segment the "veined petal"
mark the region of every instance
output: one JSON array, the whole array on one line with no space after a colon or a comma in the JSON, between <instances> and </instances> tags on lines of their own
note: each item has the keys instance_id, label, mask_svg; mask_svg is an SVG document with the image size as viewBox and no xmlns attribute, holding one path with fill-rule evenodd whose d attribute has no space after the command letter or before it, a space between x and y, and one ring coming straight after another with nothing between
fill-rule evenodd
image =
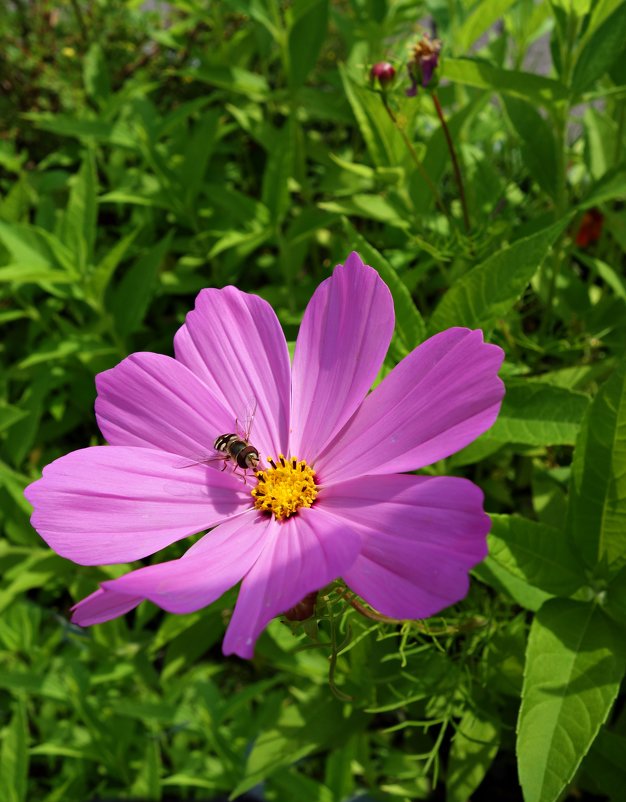
<instances>
[{"instance_id":1,"label":"veined petal","mask_svg":"<svg viewBox=\"0 0 626 802\"><path fill-rule=\"evenodd\" d=\"M106 592L100 588L82 600L72 607L72 622L83 627L101 623L121 616L133 609L142 601L142 597L132 597L112 592Z\"/></svg>"},{"instance_id":2,"label":"veined petal","mask_svg":"<svg viewBox=\"0 0 626 802\"><path fill-rule=\"evenodd\" d=\"M349 419L364 399L379 371L390 343L394 325L393 301L389 290L376 271L363 264L358 254L354 253L317 288L306 310L297 339L292 374L292 433L289 452L311 462L320 454L326 445Z\"/></svg>"},{"instance_id":3,"label":"veined petal","mask_svg":"<svg viewBox=\"0 0 626 802\"><path fill-rule=\"evenodd\" d=\"M58 554L80 564L93 565L127 562L147 556L180 539L213 526L251 507L250 492L241 479L230 471L223 472L198 464L182 465L180 457L153 449L109 446L99 446L72 452L44 468L42 478L29 486L24 493L35 509L30 522L43 538Z\"/></svg>"},{"instance_id":4,"label":"veined petal","mask_svg":"<svg viewBox=\"0 0 626 802\"><path fill-rule=\"evenodd\" d=\"M469 584L468 571L487 555L486 536L490 528L490 520L483 510L483 495L480 489L468 480L452 477L428 477L404 475L367 476L334 485L324 490L320 500L325 510L351 526L361 535L363 545L355 562L342 575L349 587L381 613L399 619L426 618L466 596Z\"/></svg>"},{"instance_id":5,"label":"veined petal","mask_svg":"<svg viewBox=\"0 0 626 802\"><path fill-rule=\"evenodd\" d=\"M206 535L189 549L182 558L141 568L116 579L104 582L102 586L106 592L149 600L171 613L188 613L209 605L240 580L250 569L257 559L265 544L270 519L251 510L224 523Z\"/></svg>"},{"instance_id":6,"label":"veined petal","mask_svg":"<svg viewBox=\"0 0 626 802\"><path fill-rule=\"evenodd\" d=\"M253 656L255 641L271 619L295 606L306 594L319 589L343 574L354 561L360 548L360 537L344 522L330 516L318 507L310 509L301 508L298 515L279 523L272 517L268 525L266 542L263 551L242 582L236 606L223 643L224 654L235 654L248 659Z\"/></svg>"},{"instance_id":7,"label":"veined petal","mask_svg":"<svg viewBox=\"0 0 626 802\"><path fill-rule=\"evenodd\" d=\"M459 328L452 328L430 338L399 363L365 400L350 422L331 443L314 465L321 482L327 484L365 474L401 472L418 469L450 455L467 445L492 426L497 416L504 393L504 386L497 373L503 358L503 351L497 346L484 343L482 331Z\"/></svg>"},{"instance_id":8,"label":"veined petal","mask_svg":"<svg viewBox=\"0 0 626 802\"><path fill-rule=\"evenodd\" d=\"M111 445L152 447L199 460L213 453L213 443L220 434L231 431L234 422L229 412L199 378L172 357L148 352L132 354L115 367L96 376L98 395L95 406L97 419L104 437Z\"/></svg>"},{"instance_id":9,"label":"veined petal","mask_svg":"<svg viewBox=\"0 0 626 802\"><path fill-rule=\"evenodd\" d=\"M230 413L230 426L217 434L234 431L236 418L241 429L246 425L245 416L251 412L250 406L256 406L249 439L264 456L286 452L289 427L290 370L288 349L280 324L270 305L260 297L242 292L230 286L223 289L206 289L201 291L196 300L195 309L187 315L185 324L177 332L174 342L176 358L202 379Z\"/></svg>"}]
</instances>

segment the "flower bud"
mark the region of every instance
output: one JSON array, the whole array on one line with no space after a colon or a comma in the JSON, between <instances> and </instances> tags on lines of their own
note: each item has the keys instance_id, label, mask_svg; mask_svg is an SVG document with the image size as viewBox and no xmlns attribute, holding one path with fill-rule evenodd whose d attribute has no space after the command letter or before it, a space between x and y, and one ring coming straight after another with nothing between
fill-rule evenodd
<instances>
[{"instance_id":1,"label":"flower bud","mask_svg":"<svg viewBox=\"0 0 626 802\"><path fill-rule=\"evenodd\" d=\"M438 65L442 44L440 40L431 40L425 33L419 42L412 47L411 52L411 56L408 65L408 72L411 83L411 87L406 90L406 95L410 97L416 97L418 86L427 87L432 80L434 72Z\"/></svg>"},{"instance_id":2,"label":"flower bud","mask_svg":"<svg viewBox=\"0 0 626 802\"><path fill-rule=\"evenodd\" d=\"M378 62L373 65L370 71L370 79L373 84L376 80L383 90L387 88L395 78L396 71L393 65L388 62Z\"/></svg>"}]
</instances>

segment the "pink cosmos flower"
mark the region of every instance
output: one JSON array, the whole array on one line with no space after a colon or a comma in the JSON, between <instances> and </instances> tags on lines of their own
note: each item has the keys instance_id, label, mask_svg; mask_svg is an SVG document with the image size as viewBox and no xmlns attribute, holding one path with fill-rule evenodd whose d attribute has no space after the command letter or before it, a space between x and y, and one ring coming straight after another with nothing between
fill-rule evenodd
<instances>
[{"instance_id":1,"label":"pink cosmos flower","mask_svg":"<svg viewBox=\"0 0 626 802\"><path fill-rule=\"evenodd\" d=\"M403 619L428 617L466 596L469 569L484 558L490 521L482 508L482 492L467 479L406 475L460 450L493 425L505 390L496 373L504 356L500 348L483 342L482 331L455 327L429 338L404 359L372 392L368 392L382 365L395 326L391 293L375 271L353 253L316 291L304 314L292 366L279 320L266 301L231 287L203 290L175 337L175 358L153 353L136 353L97 377L96 416L108 445L77 450L53 462L25 492L34 509L31 523L57 553L82 565L120 564L146 557L184 537L211 529L180 558L140 568L109 582L74 607L73 621L84 627L122 615L146 599L175 614L204 608L241 580L238 598L223 644L224 653L251 659L257 638L271 619L293 607L305 596L340 577L369 604L387 616ZM218 436L235 431L235 421L252 397L257 404L250 440L265 460L259 478L249 475L246 483L230 463L202 461Z\"/></svg>"}]
</instances>

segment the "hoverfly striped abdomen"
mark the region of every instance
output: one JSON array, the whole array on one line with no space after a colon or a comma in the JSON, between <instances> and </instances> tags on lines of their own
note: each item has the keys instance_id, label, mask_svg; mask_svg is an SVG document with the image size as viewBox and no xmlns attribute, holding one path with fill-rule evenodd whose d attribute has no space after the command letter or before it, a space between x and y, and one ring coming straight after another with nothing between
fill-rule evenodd
<instances>
[{"instance_id":1,"label":"hoverfly striped abdomen","mask_svg":"<svg viewBox=\"0 0 626 802\"><path fill-rule=\"evenodd\" d=\"M235 433L229 433L218 436L214 443L214 448L236 463L241 469L246 469L255 470L259 462L259 453L257 449L239 435Z\"/></svg>"}]
</instances>

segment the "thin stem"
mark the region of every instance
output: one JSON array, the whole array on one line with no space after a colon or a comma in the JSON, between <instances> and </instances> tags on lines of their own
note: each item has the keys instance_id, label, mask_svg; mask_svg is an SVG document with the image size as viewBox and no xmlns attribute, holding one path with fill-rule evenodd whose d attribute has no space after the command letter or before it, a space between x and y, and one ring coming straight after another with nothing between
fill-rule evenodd
<instances>
[{"instance_id":1,"label":"thin stem","mask_svg":"<svg viewBox=\"0 0 626 802\"><path fill-rule=\"evenodd\" d=\"M355 610L368 619L378 622L395 625L402 625L409 624L423 634L431 636L440 636L448 634L452 635L458 634L462 631L467 631L484 626L486 622L482 619L478 617L471 619L462 627L457 627L445 625L439 628L433 627L422 621L415 619L397 619L391 618L366 607L359 602L350 591L346 588L340 596L340 598L344 598Z\"/></svg>"},{"instance_id":2,"label":"thin stem","mask_svg":"<svg viewBox=\"0 0 626 802\"><path fill-rule=\"evenodd\" d=\"M462 208L465 227L468 233L470 230L470 221L463 181L459 162L452 138L440 103L437 94L433 91L431 94L437 114L441 123L451 157L452 162Z\"/></svg>"},{"instance_id":3,"label":"thin stem","mask_svg":"<svg viewBox=\"0 0 626 802\"><path fill-rule=\"evenodd\" d=\"M385 110L396 128L400 134L418 171L430 190L438 207L448 220L450 217L432 180L426 171L416 152L414 147L403 128L399 123L392 109L390 107L386 96L383 92L381 96Z\"/></svg>"}]
</instances>

